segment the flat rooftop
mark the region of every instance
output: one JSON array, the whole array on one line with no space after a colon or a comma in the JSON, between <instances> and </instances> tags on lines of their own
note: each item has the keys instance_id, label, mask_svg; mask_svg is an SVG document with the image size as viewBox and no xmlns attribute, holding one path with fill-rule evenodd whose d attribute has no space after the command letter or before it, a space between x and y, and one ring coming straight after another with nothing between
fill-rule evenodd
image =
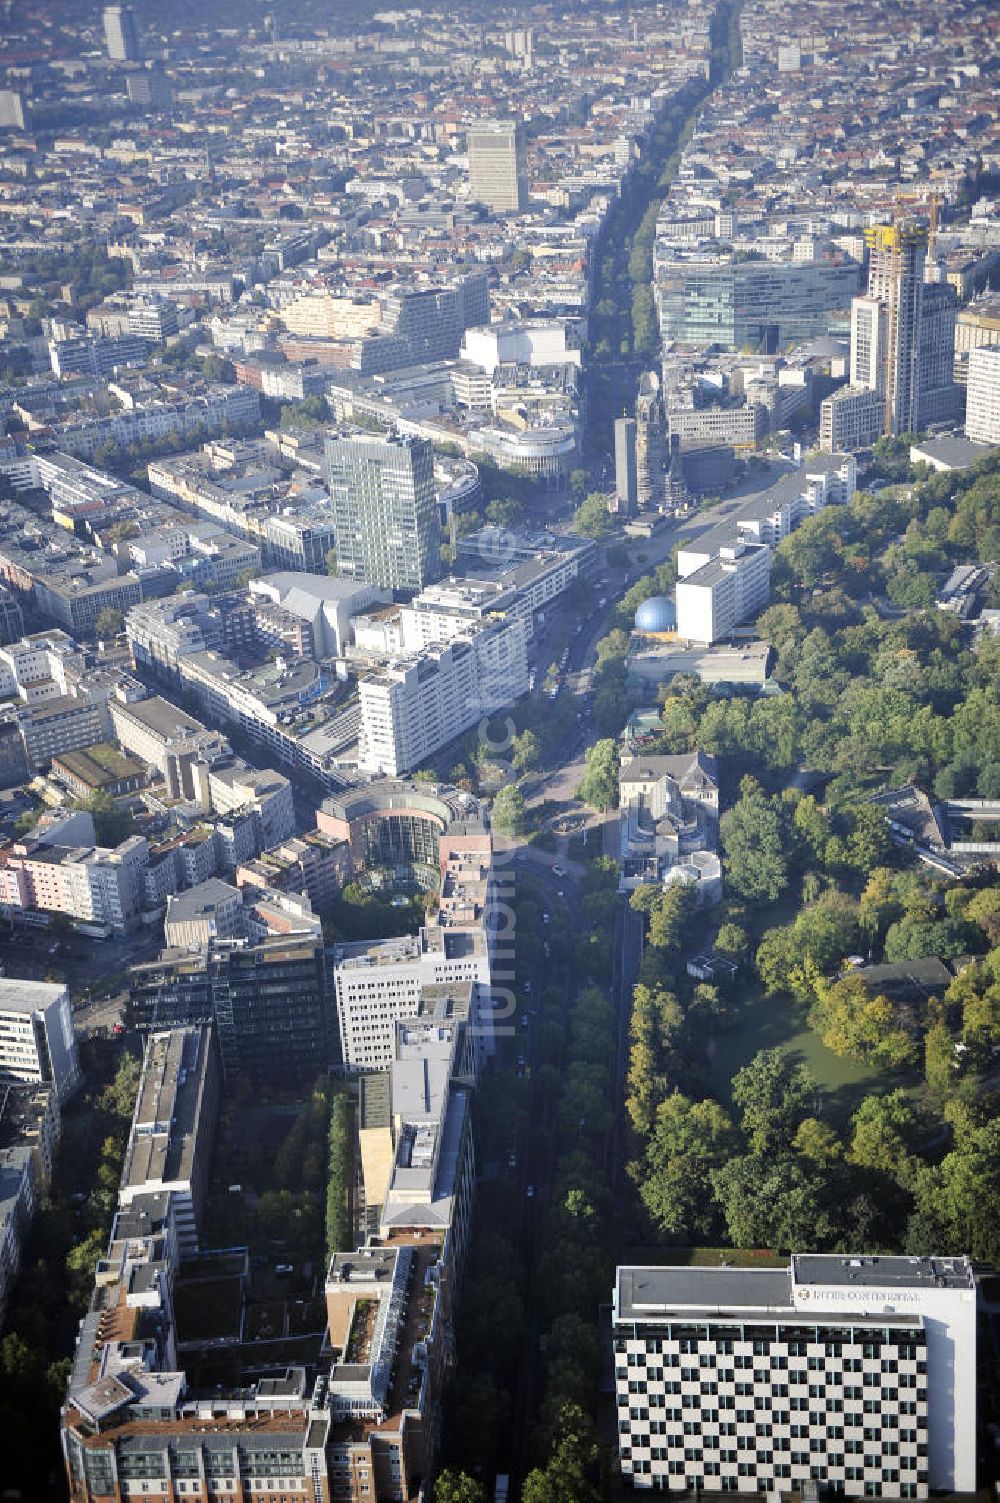
<instances>
[{"instance_id":1,"label":"flat rooftop","mask_svg":"<svg viewBox=\"0 0 1000 1503\"><path fill-rule=\"evenodd\" d=\"M0 978L0 1013L13 1012L27 1014L43 1011L66 995L67 989L64 984L11 978Z\"/></svg>"},{"instance_id":2,"label":"flat rooftop","mask_svg":"<svg viewBox=\"0 0 1000 1503\"><path fill-rule=\"evenodd\" d=\"M129 703L120 708L163 739L175 740L206 731L205 726L184 711L160 696L154 696L146 699Z\"/></svg>"},{"instance_id":3,"label":"flat rooftop","mask_svg":"<svg viewBox=\"0 0 1000 1503\"><path fill-rule=\"evenodd\" d=\"M149 1184L187 1182L192 1176L201 1122L211 1038L208 1028L192 1028L153 1035L147 1044L137 1106L124 1163L121 1182L123 1191L137 1190Z\"/></svg>"},{"instance_id":4,"label":"flat rooftop","mask_svg":"<svg viewBox=\"0 0 1000 1503\"><path fill-rule=\"evenodd\" d=\"M771 1310L788 1312L792 1307L791 1269L688 1268L684 1267L623 1267L618 1270L617 1314L620 1319L633 1320L662 1317L672 1312L683 1314L699 1311L721 1313Z\"/></svg>"},{"instance_id":5,"label":"flat rooftop","mask_svg":"<svg viewBox=\"0 0 1000 1503\"><path fill-rule=\"evenodd\" d=\"M917 1257L872 1255L842 1256L823 1254L801 1254L792 1256L792 1271L796 1285L889 1287L918 1289L923 1288L974 1289L974 1280L969 1260L964 1257Z\"/></svg>"}]
</instances>

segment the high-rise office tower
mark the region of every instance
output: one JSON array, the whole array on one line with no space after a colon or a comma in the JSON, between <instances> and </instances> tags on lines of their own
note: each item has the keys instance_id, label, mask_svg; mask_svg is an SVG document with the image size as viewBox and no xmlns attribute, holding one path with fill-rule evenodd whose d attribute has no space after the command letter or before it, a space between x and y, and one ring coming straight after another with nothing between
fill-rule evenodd
<instances>
[{"instance_id":1,"label":"high-rise office tower","mask_svg":"<svg viewBox=\"0 0 1000 1503\"><path fill-rule=\"evenodd\" d=\"M135 12L130 5L111 5L104 8L103 19L108 56L111 60L121 62L133 62L141 60L143 54Z\"/></svg>"},{"instance_id":2,"label":"high-rise office tower","mask_svg":"<svg viewBox=\"0 0 1000 1503\"><path fill-rule=\"evenodd\" d=\"M614 429L615 451L615 476L616 492L621 509L630 515L636 511L638 503L636 424L633 418L623 417L615 421Z\"/></svg>"},{"instance_id":3,"label":"high-rise office tower","mask_svg":"<svg viewBox=\"0 0 1000 1503\"><path fill-rule=\"evenodd\" d=\"M955 379L955 360L957 305L957 295L955 287L945 282L924 285L919 354L920 382L918 405L918 427L922 429L935 422L954 420L961 415L961 394Z\"/></svg>"},{"instance_id":4,"label":"high-rise office tower","mask_svg":"<svg viewBox=\"0 0 1000 1503\"><path fill-rule=\"evenodd\" d=\"M342 573L365 578L369 583L393 590L415 592L441 576L441 524L434 486L431 444L425 439L409 437L358 436L327 439L325 457L326 477L332 500L338 565Z\"/></svg>"},{"instance_id":5,"label":"high-rise office tower","mask_svg":"<svg viewBox=\"0 0 1000 1503\"><path fill-rule=\"evenodd\" d=\"M467 139L471 198L488 206L494 213L518 213L526 208L528 195L527 184L526 151L522 125L516 121L484 122L468 130Z\"/></svg>"},{"instance_id":6,"label":"high-rise office tower","mask_svg":"<svg viewBox=\"0 0 1000 1503\"><path fill-rule=\"evenodd\" d=\"M129 73L126 79L127 94L130 102L156 111L169 109L172 100L172 92L170 83L160 70L143 71Z\"/></svg>"},{"instance_id":7,"label":"high-rise office tower","mask_svg":"<svg viewBox=\"0 0 1000 1503\"><path fill-rule=\"evenodd\" d=\"M928 236L926 228L914 224L873 226L864 232L870 255L867 303L878 303L884 310L884 354L863 384L882 393L885 399L885 431L894 435L915 430L919 425L921 326L924 300L924 273Z\"/></svg>"}]
</instances>

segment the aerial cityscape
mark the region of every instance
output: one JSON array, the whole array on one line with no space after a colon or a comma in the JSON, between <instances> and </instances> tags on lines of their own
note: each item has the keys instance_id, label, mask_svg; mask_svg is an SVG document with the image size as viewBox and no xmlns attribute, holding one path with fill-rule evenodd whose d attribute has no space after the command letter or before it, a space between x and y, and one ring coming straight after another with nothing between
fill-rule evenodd
<instances>
[{"instance_id":1,"label":"aerial cityscape","mask_svg":"<svg viewBox=\"0 0 1000 1503\"><path fill-rule=\"evenodd\" d=\"M0 1503L621 1503L652 1490L796 1503L998 1496L1000 1477L1000 12L996 0L592 0L379 9L371 0L0 0Z\"/></svg>"}]
</instances>

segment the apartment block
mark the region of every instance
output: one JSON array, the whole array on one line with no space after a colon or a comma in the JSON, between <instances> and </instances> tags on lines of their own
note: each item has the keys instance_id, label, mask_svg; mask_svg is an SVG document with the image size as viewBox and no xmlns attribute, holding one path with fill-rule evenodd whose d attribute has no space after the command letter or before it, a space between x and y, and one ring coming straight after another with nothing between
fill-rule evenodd
<instances>
[{"instance_id":1,"label":"apartment block","mask_svg":"<svg viewBox=\"0 0 1000 1503\"><path fill-rule=\"evenodd\" d=\"M360 678L361 724L359 768L393 777L411 770L484 717L528 693L526 633L522 621L516 620L489 622L454 638L445 645L430 644Z\"/></svg>"},{"instance_id":2,"label":"apartment block","mask_svg":"<svg viewBox=\"0 0 1000 1503\"><path fill-rule=\"evenodd\" d=\"M771 549L765 545L735 541L720 550L717 558L679 580L676 587L677 625L678 636L709 645L725 638L738 626L765 607L770 599Z\"/></svg>"},{"instance_id":3,"label":"apartment block","mask_svg":"<svg viewBox=\"0 0 1000 1503\"><path fill-rule=\"evenodd\" d=\"M885 410L884 397L876 390L860 386L849 385L840 388L822 401L820 411L819 443L822 450L826 452L845 450L854 452L871 446L884 432Z\"/></svg>"},{"instance_id":4,"label":"apartment block","mask_svg":"<svg viewBox=\"0 0 1000 1503\"><path fill-rule=\"evenodd\" d=\"M94 845L69 847L29 837L12 845L4 854L4 863L0 870L0 902L13 912L37 910L64 914L81 922L105 925L119 935L131 927L144 903L144 874L149 861L149 848L144 836L131 836L114 849Z\"/></svg>"},{"instance_id":5,"label":"apartment block","mask_svg":"<svg viewBox=\"0 0 1000 1503\"><path fill-rule=\"evenodd\" d=\"M55 1152L61 1129L59 1101L55 1089L50 1085L0 1084L0 1332L4 1325L10 1295L20 1270L24 1242L39 1199L50 1186Z\"/></svg>"}]
</instances>

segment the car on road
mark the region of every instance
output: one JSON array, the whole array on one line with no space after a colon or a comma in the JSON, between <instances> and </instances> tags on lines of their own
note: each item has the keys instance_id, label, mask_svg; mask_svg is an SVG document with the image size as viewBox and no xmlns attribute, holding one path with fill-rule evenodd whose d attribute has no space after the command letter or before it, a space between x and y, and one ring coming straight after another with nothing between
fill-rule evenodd
<instances>
[{"instance_id":1,"label":"car on road","mask_svg":"<svg viewBox=\"0 0 1000 1503\"><path fill-rule=\"evenodd\" d=\"M551 869L553 874L558 878L564 878L568 875L566 868L557 863L553 865Z\"/></svg>"},{"instance_id":2,"label":"car on road","mask_svg":"<svg viewBox=\"0 0 1000 1503\"><path fill-rule=\"evenodd\" d=\"M550 915L546 912L543 911L542 916L541 914L543 924L548 924L550 921Z\"/></svg>"},{"instance_id":3,"label":"car on road","mask_svg":"<svg viewBox=\"0 0 1000 1503\"><path fill-rule=\"evenodd\" d=\"M519 1055L517 1062L517 1073L519 1076L523 1076L526 1068L526 1060L524 1055Z\"/></svg>"},{"instance_id":4,"label":"car on road","mask_svg":"<svg viewBox=\"0 0 1000 1503\"><path fill-rule=\"evenodd\" d=\"M508 1169L513 1173L516 1169L517 1163L516 1152L512 1150L509 1154L508 1159Z\"/></svg>"},{"instance_id":5,"label":"car on road","mask_svg":"<svg viewBox=\"0 0 1000 1503\"><path fill-rule=\"evenodd\" d=\"M522 1029L527 1029L529 1026L529 1018L527 1013L521 1013L520 1025Z\"/></svg>"},{"instance_id":6,"label":"car on road","mask_svg":"<svg viewBox=\"0 0 1000 1503\"><path fill-rule=\"evenodd\" d=\"M532 990L532 984L530 980L526 980L524 983L523 990L525 994L530 994Z\"/></svg>"},{"instance_id":7,"label":"car on road","mask_svg":"<svg viewBox=\"0 0 1000 1503\"><path fill-rule=\"evenodd\" d=\"M526 1189L526 1195L529 1199L534 1197L535 1191L533 1184L529 1184Z\"/></svg>"},{"instance_id":8,"label":"car on road","mask_svg":"<svg viewBox=\"0 0 1000 1503\"><path fill-rule=\"evenodd\" d=\"M279 1277L287 1277L294 1273L294 1265L286 1263L280 1263L275 1266L275 1275Z\"/></svg>"}]
</instances>

